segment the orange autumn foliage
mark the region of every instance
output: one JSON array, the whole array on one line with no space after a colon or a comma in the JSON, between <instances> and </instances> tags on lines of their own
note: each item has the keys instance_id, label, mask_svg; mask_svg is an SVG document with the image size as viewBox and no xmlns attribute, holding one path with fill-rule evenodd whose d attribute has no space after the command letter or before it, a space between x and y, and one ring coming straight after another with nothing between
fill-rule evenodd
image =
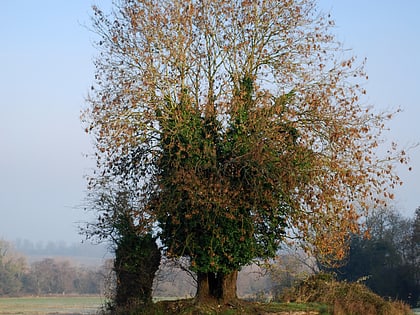
<instances>
[{"instance_id":1,"label":"orange autumn foliage","mask_svg":"<svg viewBox=\"0 0 420 315\"><path fill-rule=\"evenodd\" d=\"M109 16L94 6L93 28L100 37L98 44L100 54L96 60L96 78L83 119L94 140L98 172L90 178L90 188L128 186L136 190L139 203L138 214L145 229L151 229L165 210L150 206L151 197L173 187L183 191L191 206L186 213L177 212L178 202L160 195L160 200L174 211L166 213L175 225L193 218L208 220L207 211L218 209L212 214L223 215L228 221L239 217L233 209L247 209L254 223L263 224L268 209L275 209L279 202L287 204L288 210L282 217L287 227L284 234L278 235L277 245L288 239L301 241L304 248L332 261L345 255L348 234L359 232L360 219L372 205L384 204L394 197L390 191L401 182L394 170L395 162L407 163L407 155L393 144L384 159L378 155L385 123L393 114L376 112L363 104L363 81L367 79L363 63L347 53L330 32L335 23L317 10L313 0L266 0L262 1L194 0L153 1L125 0L117 2L114 13ZM258 177L231 186L233 179L244 180L238 171L252 167ZM171 152L173 174L163 179L162 170L169 171L171 167L161 165L164 152ZM229 147L232 138L227 133L237 129L242 120L243 128L235 146ZM216 156L219 141L224 150L230 150L232 158ZM203 126L206 119L218 125L213 131ZM190 160L191 152L198 152L194 168ZM242 85L245 79L250 81L251 89L247 92ZM229 165L235 165L231 173L225 172ZM256 232L252 230L245 236L255 237ZM188 125L194 118L201 122ZM213 136L218 139L205 142Z\"/></svg>"}]
</instances>

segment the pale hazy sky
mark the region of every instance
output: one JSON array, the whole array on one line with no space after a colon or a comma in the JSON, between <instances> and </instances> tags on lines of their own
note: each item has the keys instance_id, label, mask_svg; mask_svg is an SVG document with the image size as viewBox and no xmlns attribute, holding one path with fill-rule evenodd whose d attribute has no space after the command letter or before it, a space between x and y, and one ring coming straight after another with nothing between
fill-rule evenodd
<instances>
[{"instance_id":1,"label":"pale hazy sky","mask_svg":"<svg viewBox=\"0 0 420 315\"><path fill-rule=\"evenodd\" d=\"M0 237L13 240L18 238L36 241L60 240L75 242L82 240L77 231L77 221L88 221L88 216L76 207L83 202L86 184L83 177L94 163L82 156L91 149L89 138L83 133L79 118L80 111L85 105L84 99L92 82L94 69L92 62L95 50L91 44L96 37L82 25L89 25L92 0L1 0L0 5ZM392 129L387 135L405 147L420 141L420 0L323 0L318 3L323 11L330 12L335 20L337 37L360 58L368 57L367 71L369 76L367 101L379 110L400 107L405 110L389 125ZM420 148L411 152L413 171L408 172L403 168L400 174L406 184L396 191L396 207L410 217L420 202L420 190L416 180L420 174ZM98 1L97 5L109 7L111 0Z\"/></svg>"}]
</instances>

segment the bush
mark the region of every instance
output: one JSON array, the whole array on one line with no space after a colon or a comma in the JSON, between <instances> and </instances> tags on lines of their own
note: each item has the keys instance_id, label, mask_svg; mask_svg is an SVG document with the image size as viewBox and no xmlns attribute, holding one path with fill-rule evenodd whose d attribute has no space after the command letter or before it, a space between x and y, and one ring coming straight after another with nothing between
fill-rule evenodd
<instances>
[{"instance_id":1,"label":"bush","mask_svg":"<svg viewBox=\"0 0 420 315\"><path fill-rule=\"evenodd\" d=\"M371 291L364 285L360 283L338 282L332 274L317 274L310 277L302 282L301 284L285 293L282 298L284 300L307 303L314 302L322 303L333 306L333 315L357 315L361 314L368 315L405 315L412 314L408 305L398 301L387 301Z\"/></svg>"}]
</instances>

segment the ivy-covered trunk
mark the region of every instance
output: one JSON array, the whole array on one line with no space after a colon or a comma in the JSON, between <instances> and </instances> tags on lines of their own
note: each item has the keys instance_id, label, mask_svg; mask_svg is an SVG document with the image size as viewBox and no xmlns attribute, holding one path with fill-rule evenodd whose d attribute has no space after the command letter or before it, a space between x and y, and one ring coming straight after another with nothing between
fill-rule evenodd
<instances>
[{"instance_id":1,"label":"ivy-covered trunk","mask_svg":"<svg viewBox=\"0 0 420 315\"><path fill-rule=\"evenodd\" d=\"M150 234L139 234L134 224L130 213L124 212L118 215L118 219L115 226L119 234L119 238L116 242L114 269L117 279L115 301L116 306L121 307L125 307L131 304L143 303L147 304L152 302L152 294L153 280L160 264L161 254L155 238Z\"/></svg>"},{"instance_id":2,"label":"ivy-covered trunk","mask_svg":"<svg viewBox=\"0 0 420 315\"><path fill-rule=\"evenodd\" d=\"M206 273L198 272L197 277L198 286L197 287L196 299L198 303L213 303L224 304L233 303L237 300L237 296L236 292L237 288L237 281L238 271L236 270L230 273L226 274L222 273L211 273L213 272Z\"/></svg>"}]
</instances>

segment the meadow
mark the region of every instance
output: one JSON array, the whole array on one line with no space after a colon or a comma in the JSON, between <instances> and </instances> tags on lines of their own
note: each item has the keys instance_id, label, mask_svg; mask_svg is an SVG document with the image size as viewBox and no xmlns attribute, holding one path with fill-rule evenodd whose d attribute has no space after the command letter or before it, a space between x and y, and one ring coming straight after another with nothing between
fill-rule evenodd
<instances>
[{"instance_id":1,"label":"meadow","mask_svg":"<svg viewBox=\"0 0 420 315\"><path fill-rule=\"evenodd\" d=\"M92 315L97 314L104 302L104 298L99 296L51 296L49 297L31 297L9 298L0 298L0 315L16 315L20 314L35 315ZM280 311L283 312L287 311L291 315L297 313L302 314L302 312L313 314L331 314L326 310L329 308L324 305L313 303L301 304L289 303L285 304L274 303L264 304L264 310L276 313ZM415 309L413 314L419 314L420 309Z\"/></svg>"},{"instance_id":2,"label":"meadow","mask_svg":"<svg viewBox=\"0 0 420 315\"><path fill-rule=\"evenodd\" d=\"M0 314L15 315L19 314L36 315L50 315L54 314L67 315L88 315L95 314L104 302L103 297L97 296L54 296L50 297L30 297L8 298L0 298Z\"/></svg>"}]
</instances>

